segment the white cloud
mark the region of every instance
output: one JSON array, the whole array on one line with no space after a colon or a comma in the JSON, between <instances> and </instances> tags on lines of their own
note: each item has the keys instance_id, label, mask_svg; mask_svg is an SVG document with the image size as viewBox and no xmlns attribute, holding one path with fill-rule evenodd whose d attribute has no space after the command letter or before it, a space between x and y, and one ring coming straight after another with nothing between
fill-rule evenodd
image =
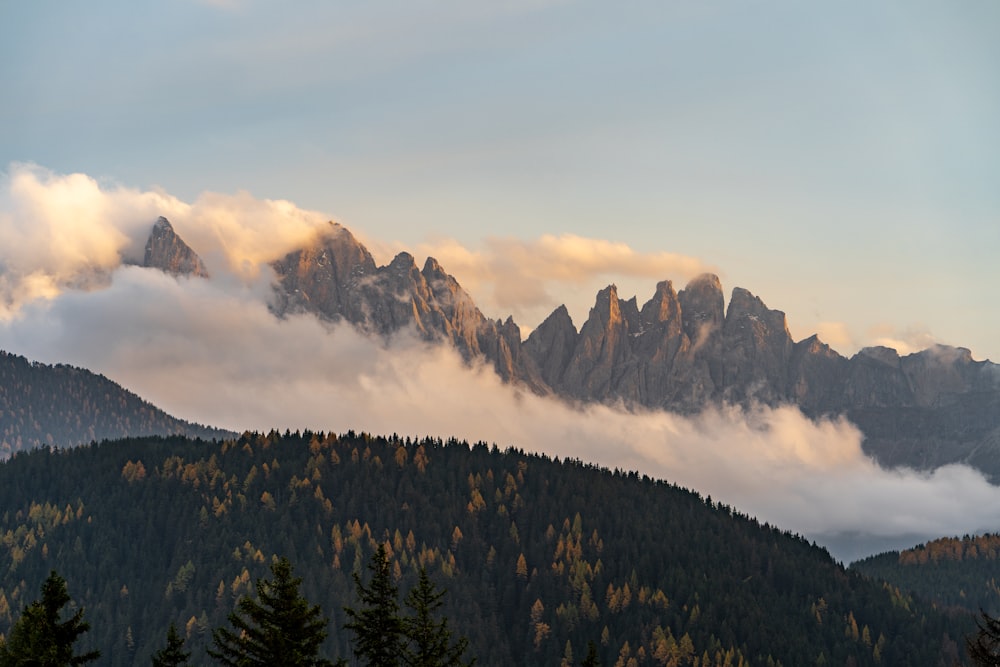
<instances>
[{"instance_id":1,"label":"white cloud","mask_svg":"<svg viewBox=\"0 0 1000 667\"><path fill-rule=\"evenodd\" d=\"M935 346L938 342L934 336L924 327L912 326L901 329L885 323L873 326L869 331L870 345L878 345L893 348L902 356L914 353Z\"/></svg>"},{"instance_id":2,"label":"white cloud","mask_svg":"<svg viewBox=\"0 0 1000 667\"><path fill-rule=\"evenodd\" d=\"M275 319L265 304L271 276L259 267L306 241L327 218L285 202L207 192L190 205L164 193L104 184L82 174L59 176L34 166L12 165L0 188L0 290L7 306L0 324L0 347L48 363L72 363L105 374L179 417L234 429L303 428L449 436L494 442L641 472L681 484L784 528L831 542L855 534L855 544L837 547L846 555L874 539L906 543L948 534L997 530L993 509L1000 501L1000 490L966 467L949 466L928 474L882 470L863 454L859 431L843 420L810 421L793 408L711 409L694 417L593 405L579 409L503 385L489 368L468 368L454 351L400 334L388 345L362 337L347 326L331 328L308 316ZM550 308L550 290L569 288L591 300L593 281L633 277L647 281L672 276L687 278L708 268L696 259L664 253L641 252L606 240L546 235L532 241L490 239L481 250L468 250L452 240L427 243L419 251L435 256L480 299L486 291L496 306ZM157 271L119 265L122 257L135 256L157 215L165 215L217 273L213 280L177 279ZM846 328L830 324L829 332L846 336ZM885 329L874 334L895 339L899 333Z\"/></svg>"},{"instance_id":3,"label":"white cloud","mask_svg":"<svg viewBox=\"0 0 1000 667\"><path fill-rule=\"evenodd\" d=\"M600 404L578 409L504 385L489 368L468 369L454 351L399 334L388 346L356 334L349 326L329 328L309 316L275 319L250 286L192 279L178 280L156 271L124 266L115 273L107 290L68 293L25 307L19 318L0 325L0 346L43 361L74 363L105 374L180 417L236 429L303 428L446 436L497 443L641 472L698 490L764 521L821 540L853 532L864 545L874 538L910 542L942 535L996 529L995 516L1000 490L966 467L950 466L930 474L882 470L862 453L860 432L845 420L810 421L794 408L712 409L690 418L657 411L632 413ZM857 555L857 545L839 548L844 557Z\"/></svg>"},{"instance_id":4,"label":"white cloud","mask_svg":"<svg viewBox=\"0 0 1000 667\"><path fill-rule=\"evenodd\" d=\"M260 200L243 191L233 195L206 192L191 205L159 190L144 191L115 184L102 183L84 174L59 175L35 165L13 164L0 177L0 315L11 318L25 304L37 299L51 299L68 289L89 289L106 285L110 272L124 261L141 261L145 241L156 218L166 216L185 241L201 254L212 272L230 271L249 283L259 278L261 265L276 259L307 241L328 219L320 213L303 210L285 200Z\"/></svg>"}]
</instances>

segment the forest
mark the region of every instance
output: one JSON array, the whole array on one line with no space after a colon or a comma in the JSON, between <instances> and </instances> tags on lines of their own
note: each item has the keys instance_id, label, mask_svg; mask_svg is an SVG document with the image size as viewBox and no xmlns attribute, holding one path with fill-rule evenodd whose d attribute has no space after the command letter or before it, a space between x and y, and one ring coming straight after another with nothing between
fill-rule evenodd
<instances>
[{"instance_id":1,"label":"forest","mask_svg":"<svg viewBox=\"0 0 1000 667\"><path fill-rule=\"evenodd\" d=\"M328 658L354 660L347 608L359 604L353 574L362 573L380 547L388 554L393 580L402 592L414 588L423 569L443 596L441 610L479 665L578 665L592 641L601 665L734 665L965 665L964 637L976 629L972 613L945 611L836 563L823 548L676 485L629 472L453 439L287 432L251 433L223 441L159 437L107 441L77 448L22 451L0 465L0 631L5 634L54 569L66 579L74 607L83 609L92 629L80 639L80 650L101 650L101 665L147 665L173 624L201 665L213 634L277 559L286 557L302 580L302 594L330 619L321 653Z\"/></svg>"},{"instance_id":2,"label":"forest","mask_svg":"<svg viewBox=\"0 0 1000 667\"><path fill-rule=\"evenodd\" d=\"M900 552L894 551L867 558L852 564L851 569L917 595L942 607L976 612L982 610L993 616L1000 614L1000 534L986 534L975 536L942 538Z\"/></svg>"}]
</instances>

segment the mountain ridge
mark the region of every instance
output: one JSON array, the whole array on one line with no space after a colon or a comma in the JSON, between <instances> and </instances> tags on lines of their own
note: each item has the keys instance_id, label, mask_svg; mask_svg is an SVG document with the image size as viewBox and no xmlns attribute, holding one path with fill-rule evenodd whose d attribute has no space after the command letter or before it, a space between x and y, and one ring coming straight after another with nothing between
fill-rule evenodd
<instances>
[{"instance_id":1,"label":"mountain ridge","mask_svg":"<svg viewBox=\"0 0 1000 667\"><path fill-rule=\"evenodd\" d=\"M615 403L692 414L711 404L769 405L794 404L811 418L845 415L865 433L864 450L884 465L931 469L950 463L968 463L995 479L1000 478L1000 378L1000 366L988 361L974 361L968 349L939 345L905 356L885 347L864 348L850 358L839 354L815 335L794 342L783 311L769 308L758 295L735 286L727 304L718 275L697 275L678 293L669 279L658 283L652 297L640 307L635 297L622 300L613 284L599 291L587 318L578 330L564 305L559 307L522 341L517 323L486 318L458 282L431 257L420 271L410 253L399 253L387 266L378 267L368 250L345 228L333 222L329 230L318 235L313 244L273 262L278 316L305 311L328 321L346 321L366 332L386 336L409 326L427 340L444 340L455 346L466 360L485 358L505 382L523 385L540 394L552 394L571 401Z\"/></svg>"},{"instance_id":2,"label":"mountain ridge","mask_svg":"<svg viewBox=\"0 0 1000 667\"><path fill-rule=\"evenodd\" d=\"M233 436L232 432L196 424L175 418L109 379L85 369L63 364L49 365L30 361L25 357L0 350L0 458L6 458L19 451L48 446L60 448L129 436L178 434L209 439Z\"/></svg>"}]
</instances>

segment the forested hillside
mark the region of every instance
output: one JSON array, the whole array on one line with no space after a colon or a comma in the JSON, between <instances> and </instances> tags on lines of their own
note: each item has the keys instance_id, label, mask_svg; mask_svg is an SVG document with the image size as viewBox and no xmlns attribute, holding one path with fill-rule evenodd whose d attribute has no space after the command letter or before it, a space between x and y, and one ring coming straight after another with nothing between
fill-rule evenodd
<instances>
[{"instance_id":1,"label":"forested hillside","mask_svg":"<svg viewBox=\"0 0 1000 667\"><path fill-rule=\"evenodd\" d=\"M900 552L892 551L865 559L852 564L851 568L873 578L885 581L903 590L910 591L941 606L958 608L976 612L981 609L994 616L1000 615L1000 534L987 534L981 536L957 538L943 538Z\"/></svg>"},{"instance_id":2,"label":"forested hillside","mask_svg":"<svg viewBox=\"0 0 1000 667\"><path fill-rule=\"evenodd\" d=\"M61 447L130 436L181 434L193 437L220 438L232 434L174 418L107 378L83 369L61 364L53 366L29 361L23 357L0 351L0 459L21 450L47 445Z\"/></svg>"},{"instance_id":3,"label":"forested hillside","mask_svg":"<svg viewBox=\"0 0 1000 667\"><path fill-rule=\"evenodd\" d=\"M660 480L483 445L348 433L343 436L309 433L254 434L220 443L174 437L123 440L67 450L21 452L0 466L0 630L4 633L53 568L62 574L93 627L79 648L100 648L106 665L148 664L153 651L163 646L168 625L175 622L200 664L213 627L223 626L238 597L252 590L254 579L267 576L273 555L287 556L304 579L302 593L331 617L325 654L331 658L350 654L343 606L356 603L351 573L363 571L378 543L386 546L401 590L410 589L424 565L436 585L448 590L443 611L456 631L470 638L470 653L483 665L578 665L593 639L603 665L943 665L960 662L962 636L973 628L969 615L947 616L836 564L823 549Z\"/></svg>"}]
</instances>

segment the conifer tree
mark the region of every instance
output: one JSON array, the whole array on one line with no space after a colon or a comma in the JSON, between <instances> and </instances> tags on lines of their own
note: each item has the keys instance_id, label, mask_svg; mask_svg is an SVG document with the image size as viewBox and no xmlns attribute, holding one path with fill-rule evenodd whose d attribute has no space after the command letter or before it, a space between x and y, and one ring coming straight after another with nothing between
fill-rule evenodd
<instances>
[{"instance_id":1,"label":"conifer tree","mask_svg":"<svg viewBox=\"0 0 1000 667\"><path fill-rule=\"evenodd\" d=\"M1000 667L1000 619L996 619L981 611L977 624L979 628L976 638L967 640L967 652L975 667Z\"/></svg>"},{"instance_id":2,"label":"conifer tree","mask_svg":"<svg viewBox=\"0 0 1000 667\"><path fill-rule=\"evenodd\" d=\"M166 647L155 653L152 657L152 667L186 667L191 654L189 651L184 651L184 639L179 636L175 625L171 623L168 630Z\"/></svg>"},{"instance_id":3,"label":"conifer tree","mask_svg":"<svg viewBox=\"0 0 1000 667\"><path fill-rule=\"evenodd\" d=\"M440 600L445 596L445 591L438 591L427 575L426 570L423 566L420 570L418 584L406 595L405 604L414 614L403 619L403 633L412 644L404 649L403 660L408 667L470 667L476 660L466 663L461 659L468 645L468 640L463 637L452 643L452 633L448 626L447 617L436 621L435 614L443 604Z\"/></svg>"},{"instance_id":4,"label":"conifer tree","mask_svg":"<svg viewBox=\"0 0 1000 667\"><path fill-rule=\"evenodd\" d=\"M101 653L95 650L79 655L75 654L73 645L81 635L89 630L90 626L83 618L84 610L79 608L67 621L60 621L61 609L72 600L68 595L66 581L53 570L42 585L42 598L33 602L25 608L21 616L14 625L8 640L0 644L0 667L73 667L97 660Z\"/></svg>"},{"instance_id":5,"label":"conifer tree","mask_svg":"<svg viewBox=\"0 0 1000 667\"><path fill-rule=\"evenodd\" d=\"M229 667L327 667L333 663L318 656L319 648L327 635L326 626L328 622L318 605L311 606L299 593L301 578L292 577L292 566L287 558L282 558L271 563L272 580L256 580L257 599L245 594L236 605L239 612L230 613L229 620L234 629L218 628L212 631L214 649L209 649L208 654L220 663Z\"/></svg>"},{"instance_id":6,"label":"conifer tree","mask_svg":"<svg viewBox=\"0 0 1000 667\"><path fill-rule=\"evenodd\" d=\"M600 662L597 655L597 651L595 643L591 639L588 643L587 653L580 667L600 667Z\"/></svg>"},{"instance_id":7,"label":"conifer tree","mask_svg":"<svg viewBox=\"0 0 1000 667\"><path fill-rule=\"evenodd\" d=\"M354 632L355 655L370 667L399 667L404 645L403 622L399 614L398 589L393 582L390 561L384 546L380 543L368 566L372 578L367 586L363 584L359 575L355 572L354 579L361 607L357 610L346 606L344 611L352 620L343 627Z\"/></svg>"}]
</instances>

